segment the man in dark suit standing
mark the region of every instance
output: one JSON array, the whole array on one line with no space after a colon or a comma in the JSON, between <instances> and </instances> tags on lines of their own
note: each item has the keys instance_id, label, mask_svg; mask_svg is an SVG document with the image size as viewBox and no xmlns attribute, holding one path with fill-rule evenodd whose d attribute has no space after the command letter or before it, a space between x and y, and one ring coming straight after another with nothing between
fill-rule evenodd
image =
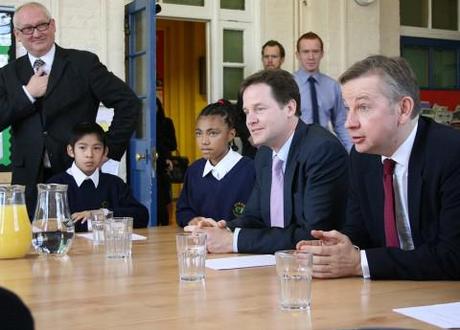
<instances>
[{"instance_id":1,"label":"man in dark suit standing","mask_svg":"<svg viewBox=\"0 0 460 330\"><path fill-rule=\"evenodd\" d=\"M317 125L307 125L300 121L300 96L298 87L291 74L282 70L264 70L249 77L240 85L247 125L255 144L261 145L255 158L256 182L250 198L241 217L228 222L207 220L185 230L199 230L207 232L207 245L210 252L221 253L234 252L257 253L272 253L277 250L294 248L297 242L308 237L312 229L330 230L341 227L345 212L348 178L347 153L339 141L325 129Z\"/></svg>"},{"instance_id":2,"label":"man in dark suit standing","mask_svg":"<svg viewBox=\"0 0 460 330\"><path fill-rule=\"evenodd\" d=\"M33 213L36 196L36 183L45 181L51 176L67 169L72 161L66 155L65 149L72 128L75 124L85 121L95 121L100 101L108 108L114 108L114 117L108 133L109 158L119 160L126 149L140 110L140 101L125 83L107 70L95 54L89 52L62 48L55 44L56 25L48 10L39 3L31 2L18 7L13 18L15 36L29 53L10 63L0 70L0 130L12 126L12 183L26 185L26 196L29 214Z\"/></svg>"},{"instance_id":3,"label":"man in dark suit standing","mask_svg":"<svg viewBox=\"0 0 460 330\"><path fill-rule=\"evenodd\" d=\"M340 78L344 100L349 109L346 125L354 144L351 154L350 170L351 187L348 209L347 221L342 234L336 231L313 231L312 235L319 240L299 242L298 248L314 253L313 276L323 278L354 276L375 279L396 279L429 280L441 279L460 280L460 133L451 128L436 123L429 119L420 116L419 91L412 69L404 59L381 56L372 56L354 64Z\"/></svg>"}]
</instances>

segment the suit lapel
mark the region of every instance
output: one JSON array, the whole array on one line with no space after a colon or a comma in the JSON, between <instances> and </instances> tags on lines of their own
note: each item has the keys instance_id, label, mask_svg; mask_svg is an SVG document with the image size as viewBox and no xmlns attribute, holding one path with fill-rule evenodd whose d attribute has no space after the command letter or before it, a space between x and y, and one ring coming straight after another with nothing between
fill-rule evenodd
<instances>
[{"instance_id":1,"label":"suit lapel","mask_svg":"<svg viewBox=\"0 0 460 330\"><path fill-rule=\"evenodd\" d=\"M420 225L420 210L423 181L423 173L425 162L425 147L424 149L426 133L428 128L426 123L421 117L418 122L418 128L409 161L408 178L408 200L409 218L414 245L417 246L420 239L419 234L418 236Z\"/></svg>"},{"instance_id":2,"label":"suit lapel","mask_svg":"<svg viewBox=\"0 0 460 330\"><path fill-rule=\"evenodd\" d=\"M56 51L55 56L49 78L47 90L44 97L46 99L47 97L53 90L56 86L62 75L64 71L64 69L68 62L66 57L65 50L56 45Z\"/></svg>"},{"instance_id":3,"label":"suit lapel","mask_svg":"<svg viewBox=\"0 0 460 330\"><path fill-rule=\"evenodd\" d=\"M370 162L367 167L369 169L364 174L365 178L364 181L366 185L366 190L365 194L370 213L372 214L372 219L375 219L375 228L378 233L380 241L385 245L384 214L384 201L383 178L383 166L379 155L371 158Z\"/></svg>"},{"instance_id":4,"label":"suit lapel","mask_svg":"<svg viewBox=\"0 0 460 330\"><path fill-rule=\"evenodd\" d=\"M284 175L284 187L283 191L284 201L284 227L288 226L292 217L293 193L293 185L294 177L298 163L298 156L299 142L301 139L301 137L306 135L307 126L299 119L291 144L288 155L286 167Z\"/></svg>"},{"instance_id":5,"label":"suit lapel","mask_svg":"<svg viewBox=\"0 0 460 330\"><path fill-rule=\"evenodd\" d=\"M31 77L34 73L33 69L30 63L29 59L27 55L24 55L17 60L16 69L17 75L19 79L23 85L27 85Z\"/></svg>"},{"instance_id":6,"label":"suit lapel","mask_svg":"<svg viewBox=\"0 0 460 330\"><path fill-rule=\"evenodd\" d=\"M262 215L265 220L267 227L271 227L270 205L271 185L272 178L271 176L272 158L272 154L270 149L266 156L268 159L263 163L265 164L262 169L262 180L261 184L262 196L263 200L262 201L262 205L268 205L268 207L261 208L262 212L264 212Z\"/></svg>"}]
</instances>

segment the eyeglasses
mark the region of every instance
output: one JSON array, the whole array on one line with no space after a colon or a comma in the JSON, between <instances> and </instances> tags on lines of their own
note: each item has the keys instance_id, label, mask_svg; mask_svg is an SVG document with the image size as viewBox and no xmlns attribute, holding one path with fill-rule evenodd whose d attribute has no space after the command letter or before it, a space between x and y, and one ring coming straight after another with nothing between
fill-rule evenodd
<instances>
[{"instance_id":1,"label":"eyeglasses","mask_svg":"<svg viewBox=\"0 0 460 330\"><path fill-rule=\"evenodd\" d=\"M51 20L45 23L41 23L35 26L29 26L19 29L20 28L16 29L22 33L22 34L27 35L31 35L33 34L35 29L40 32L44 32L48 30L51 22Z\"/></svg>"}]
</instances>

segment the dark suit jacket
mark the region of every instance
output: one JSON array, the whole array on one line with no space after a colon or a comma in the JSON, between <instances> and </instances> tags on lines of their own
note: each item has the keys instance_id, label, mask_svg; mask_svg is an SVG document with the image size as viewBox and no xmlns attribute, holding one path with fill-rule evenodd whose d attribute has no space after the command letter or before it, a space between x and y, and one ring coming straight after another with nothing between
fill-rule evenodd
<instances>
[{"instance_id":1,"label":"dark suit jacket","mask_svg":"<svg viewBox=\"0 0 460 330\"><path fill-rule=\"evenodd\" d=\"M108 134L109 158L119 160L126 149L137 120L140 109L140 101L126 84L106 69L95 54L89 52L57 47L49 79L46 94L32 104L21 87L27 84L34 72L27 55L17 59L0 70L0 131L11 125L12 131L12 183L33 186L38 181L45 145L50 158L53 173L64 172L72 162L65 152L72 127L81 121L95 121L100 101L108 108L114 108L114 117Z\"/></svg>"},{"instance_id":2,"label":"dark suit jacket","mask_svg":"<svg viewBox=\"0 0 460 330\"><path fill-rule=\"evenodd\" d=\"M349 236L354 244L365 250L372 279L412 279L419 280L442 279L460 279L460 133L451 128L438 124L431 120L421 117L410 157L408 175L408 211L415 251L404 251L398 248L385 248L385 241L383 211L384 199L381 155L358 154L353 148L351 155L350 171L351 187L347 223L343 232Z\"/></svg>"},{"instance_id":3,"label":"dark suit jacket","mask_svg":"<svg viewBox=\"0 0 460 330\"><path fill-rule=\"evenodd\" d=\"M270 209L271 176L272 160L272 150L266 147L261 147L255 157L256 177L256 182L250 198L246 206L243 216L229 222L228 226L232 229L238 227L242 228L238 237L238 252L263 253L272 253L278 250L295 248L295 244L302 239L311 239L310 230L315 229L329 230L341 228L345 216L348 182L348 155L340 142L328 130L316 125L306 125L300 119L293 137L288 156L284 178L284 228L271 228Z\"/></svg>"}]
</instances>

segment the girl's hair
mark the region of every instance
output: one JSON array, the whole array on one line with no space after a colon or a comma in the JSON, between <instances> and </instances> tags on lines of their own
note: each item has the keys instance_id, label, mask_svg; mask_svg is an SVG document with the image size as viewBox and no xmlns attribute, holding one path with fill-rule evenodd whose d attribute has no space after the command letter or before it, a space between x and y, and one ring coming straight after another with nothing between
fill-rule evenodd
<instances>
[{"instance_id":1,"label":"girl's hair","mask_svg":"<svg viewBox=\"0 0 460 330\"><path fill-rule=\"evenodd\" d=\"M212 103L206 106L199 114L198 119L202 117L210 116L214 116L214 115L222 117L224 121L227 125L229 129L234 129L236 124L236 109L234 105L229 101L224 99L219 99L216 103Z\"/></svg>"}]
</instances>

